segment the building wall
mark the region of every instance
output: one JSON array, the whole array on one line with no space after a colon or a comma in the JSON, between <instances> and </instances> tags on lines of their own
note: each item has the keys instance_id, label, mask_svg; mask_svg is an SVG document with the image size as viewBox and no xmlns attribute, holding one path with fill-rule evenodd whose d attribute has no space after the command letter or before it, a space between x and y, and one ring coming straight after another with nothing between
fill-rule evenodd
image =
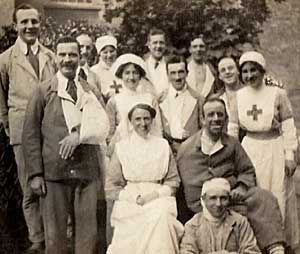
<instances>
[{"instance_id":1,"label":"building wall","mask_svg":"<svg viewBox=\"0 0 300 254\"><path fill-rule=\"evenodd\" d=\"M15 0L0 0L1 11L0 12L0 27L6 25L10 25L12 22L12 14L14 7Z\"/></svg>"}]
</instances>

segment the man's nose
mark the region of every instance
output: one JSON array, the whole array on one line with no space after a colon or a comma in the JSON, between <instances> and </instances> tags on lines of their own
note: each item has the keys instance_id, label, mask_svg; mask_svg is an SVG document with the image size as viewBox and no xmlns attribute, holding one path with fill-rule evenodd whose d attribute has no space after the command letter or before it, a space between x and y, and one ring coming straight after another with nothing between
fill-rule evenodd
<instances>
[{"instance_id":1,"label":"man's nose","mask_svg":"<svg viewBox=\"0 0 300 254\"><path fill-rule=\"evenodd\" d=\"M218 120L219 119L218 114L214 113L216 114L213 114L213 120Z\"/></svg>"},{"instance_id":2,"label":"man's nose","mask_svg":"<svg viewBox=\"0 0 300 254\"><path fill-rule=\"evenodd\" d=\"M30 19L27 23L27 28L32 28L34 26L31 20Z\"/></svg>"},{"instance_id":3,"label":"man's nose","mask_svg":"<svg viewBox=\"0 0 300 254\"><path fill-rule=\"evenodd\" d=\"M216 204L217 206L221 206L221 199L219 198L216 199Z\"/></svg>"}]
</instances>

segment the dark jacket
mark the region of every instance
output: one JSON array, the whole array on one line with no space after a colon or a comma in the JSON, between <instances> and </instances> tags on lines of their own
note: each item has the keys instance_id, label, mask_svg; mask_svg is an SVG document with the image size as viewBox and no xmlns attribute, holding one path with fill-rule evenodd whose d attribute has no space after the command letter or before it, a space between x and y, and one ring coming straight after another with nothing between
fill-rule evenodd
<instances>
[{"instance_id":1,"label":"dark jacket","mask_svg":"<svg viewBox=\"0 0 300 254\"><path fill-rule=\"evenodd\" d=\"M71 179L97 179L99 172L99 163L97 158L98 146L82 144L76 148L72 157L67 160L60 159L59 150L60 146L58 142L68 135L68 131L63 112L61 99L57 94L58 81L55 75L50 81L46 81L35 90L32 97L29 101L26 114L23 131L23 144L26 170L30 179L38 175L44 176L45 180L53 181ZM85 92L90 90L88 83L82 80L80 82Z\"/></svg>"},{"instance_id":2,"label":"dark jacket","mask_svg":"<svg viewBox=\"0 0 300 254\"><path fill-rule=\"evenodd\" d=\"M181 145L177 155L178 167L182 182L186 201L189 208L194 212L198 212L201 210L200 195L203 183L208 180L217 177L225 177L229 182L232 189L236 187L238 183L242 183L249 188L256 185L256 181L255 170L249 158L244 150L238 140L224 133L221 138L221 141L223 145L222 149L211 155L204 154L201 149L201 139L202 131L200 131L192 136Z\"/></svg>"}]
</instances>

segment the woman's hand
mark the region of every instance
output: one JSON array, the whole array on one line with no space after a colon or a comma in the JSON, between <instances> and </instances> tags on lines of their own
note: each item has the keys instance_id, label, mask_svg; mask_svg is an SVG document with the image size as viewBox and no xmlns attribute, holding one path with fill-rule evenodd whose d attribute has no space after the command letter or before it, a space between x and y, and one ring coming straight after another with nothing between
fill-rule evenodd
<instances>
[{"instance_id":1,"label":"woman's hand","mask_svg":"<svg viewBox=\"0 0 300 254\"><path fill-rule=\"evenodd\" d=\"M159 196L159 194L155 191L152 192L148 194L142 195L138 195L136 199L136 204L142 206L152 201L153 200L158 198Z\"/></svg>"}]
</instances>

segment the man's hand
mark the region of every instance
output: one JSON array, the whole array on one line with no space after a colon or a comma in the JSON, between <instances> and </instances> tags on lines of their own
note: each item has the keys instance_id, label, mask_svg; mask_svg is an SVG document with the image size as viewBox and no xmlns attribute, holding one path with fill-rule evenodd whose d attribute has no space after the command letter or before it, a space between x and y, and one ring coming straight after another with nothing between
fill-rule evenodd
<instances>
[{"instance_id":1,"label":"man's hand","mask_svg":"<svg viewBox=\"0 0 300 254\"><path fill-rule=\"evenodd\" d=\"M234 202L239 202L244 201L245 197L246 197L247 189L243 184L239 184L236 188L232 190L230 194L233 201Z\"/></svg>"},{"instance_id":2,"label":"man's hand","mask_svg":"<svg viewBox=\"0 0 300 254\"><path fill-rule=\"evenodd\" d=\"M79 140L79 136L78 132L72 132L71 134L67 136L59 142L60 146L59 154L60 154L62 159L66 160L71 157L74 151L80 143Z\"/></svg>"},{"instance_id":3,"label":"man's hand","mask_svg":"<svg viewBox=\"0 0 300 254\"><path fill-rule=\"evenodd\" d=\"M293 176L296 169L296 165L297 166L294 160L285 160L285 172L286 176L290 176L289 177Z\"/></svg>"},{"instance_id":4,"label":"man's hand","mask_svg":"<svg viewBox=\"0 0 300 254\"><path fill-rule=\"evenodd\" d=\"M36 195L41 196L45 196L46 194L46 187L45 182L43 177L39 176L35 176L30 182L30 186L32 190Z\"/></svg>"}]
</instances>

